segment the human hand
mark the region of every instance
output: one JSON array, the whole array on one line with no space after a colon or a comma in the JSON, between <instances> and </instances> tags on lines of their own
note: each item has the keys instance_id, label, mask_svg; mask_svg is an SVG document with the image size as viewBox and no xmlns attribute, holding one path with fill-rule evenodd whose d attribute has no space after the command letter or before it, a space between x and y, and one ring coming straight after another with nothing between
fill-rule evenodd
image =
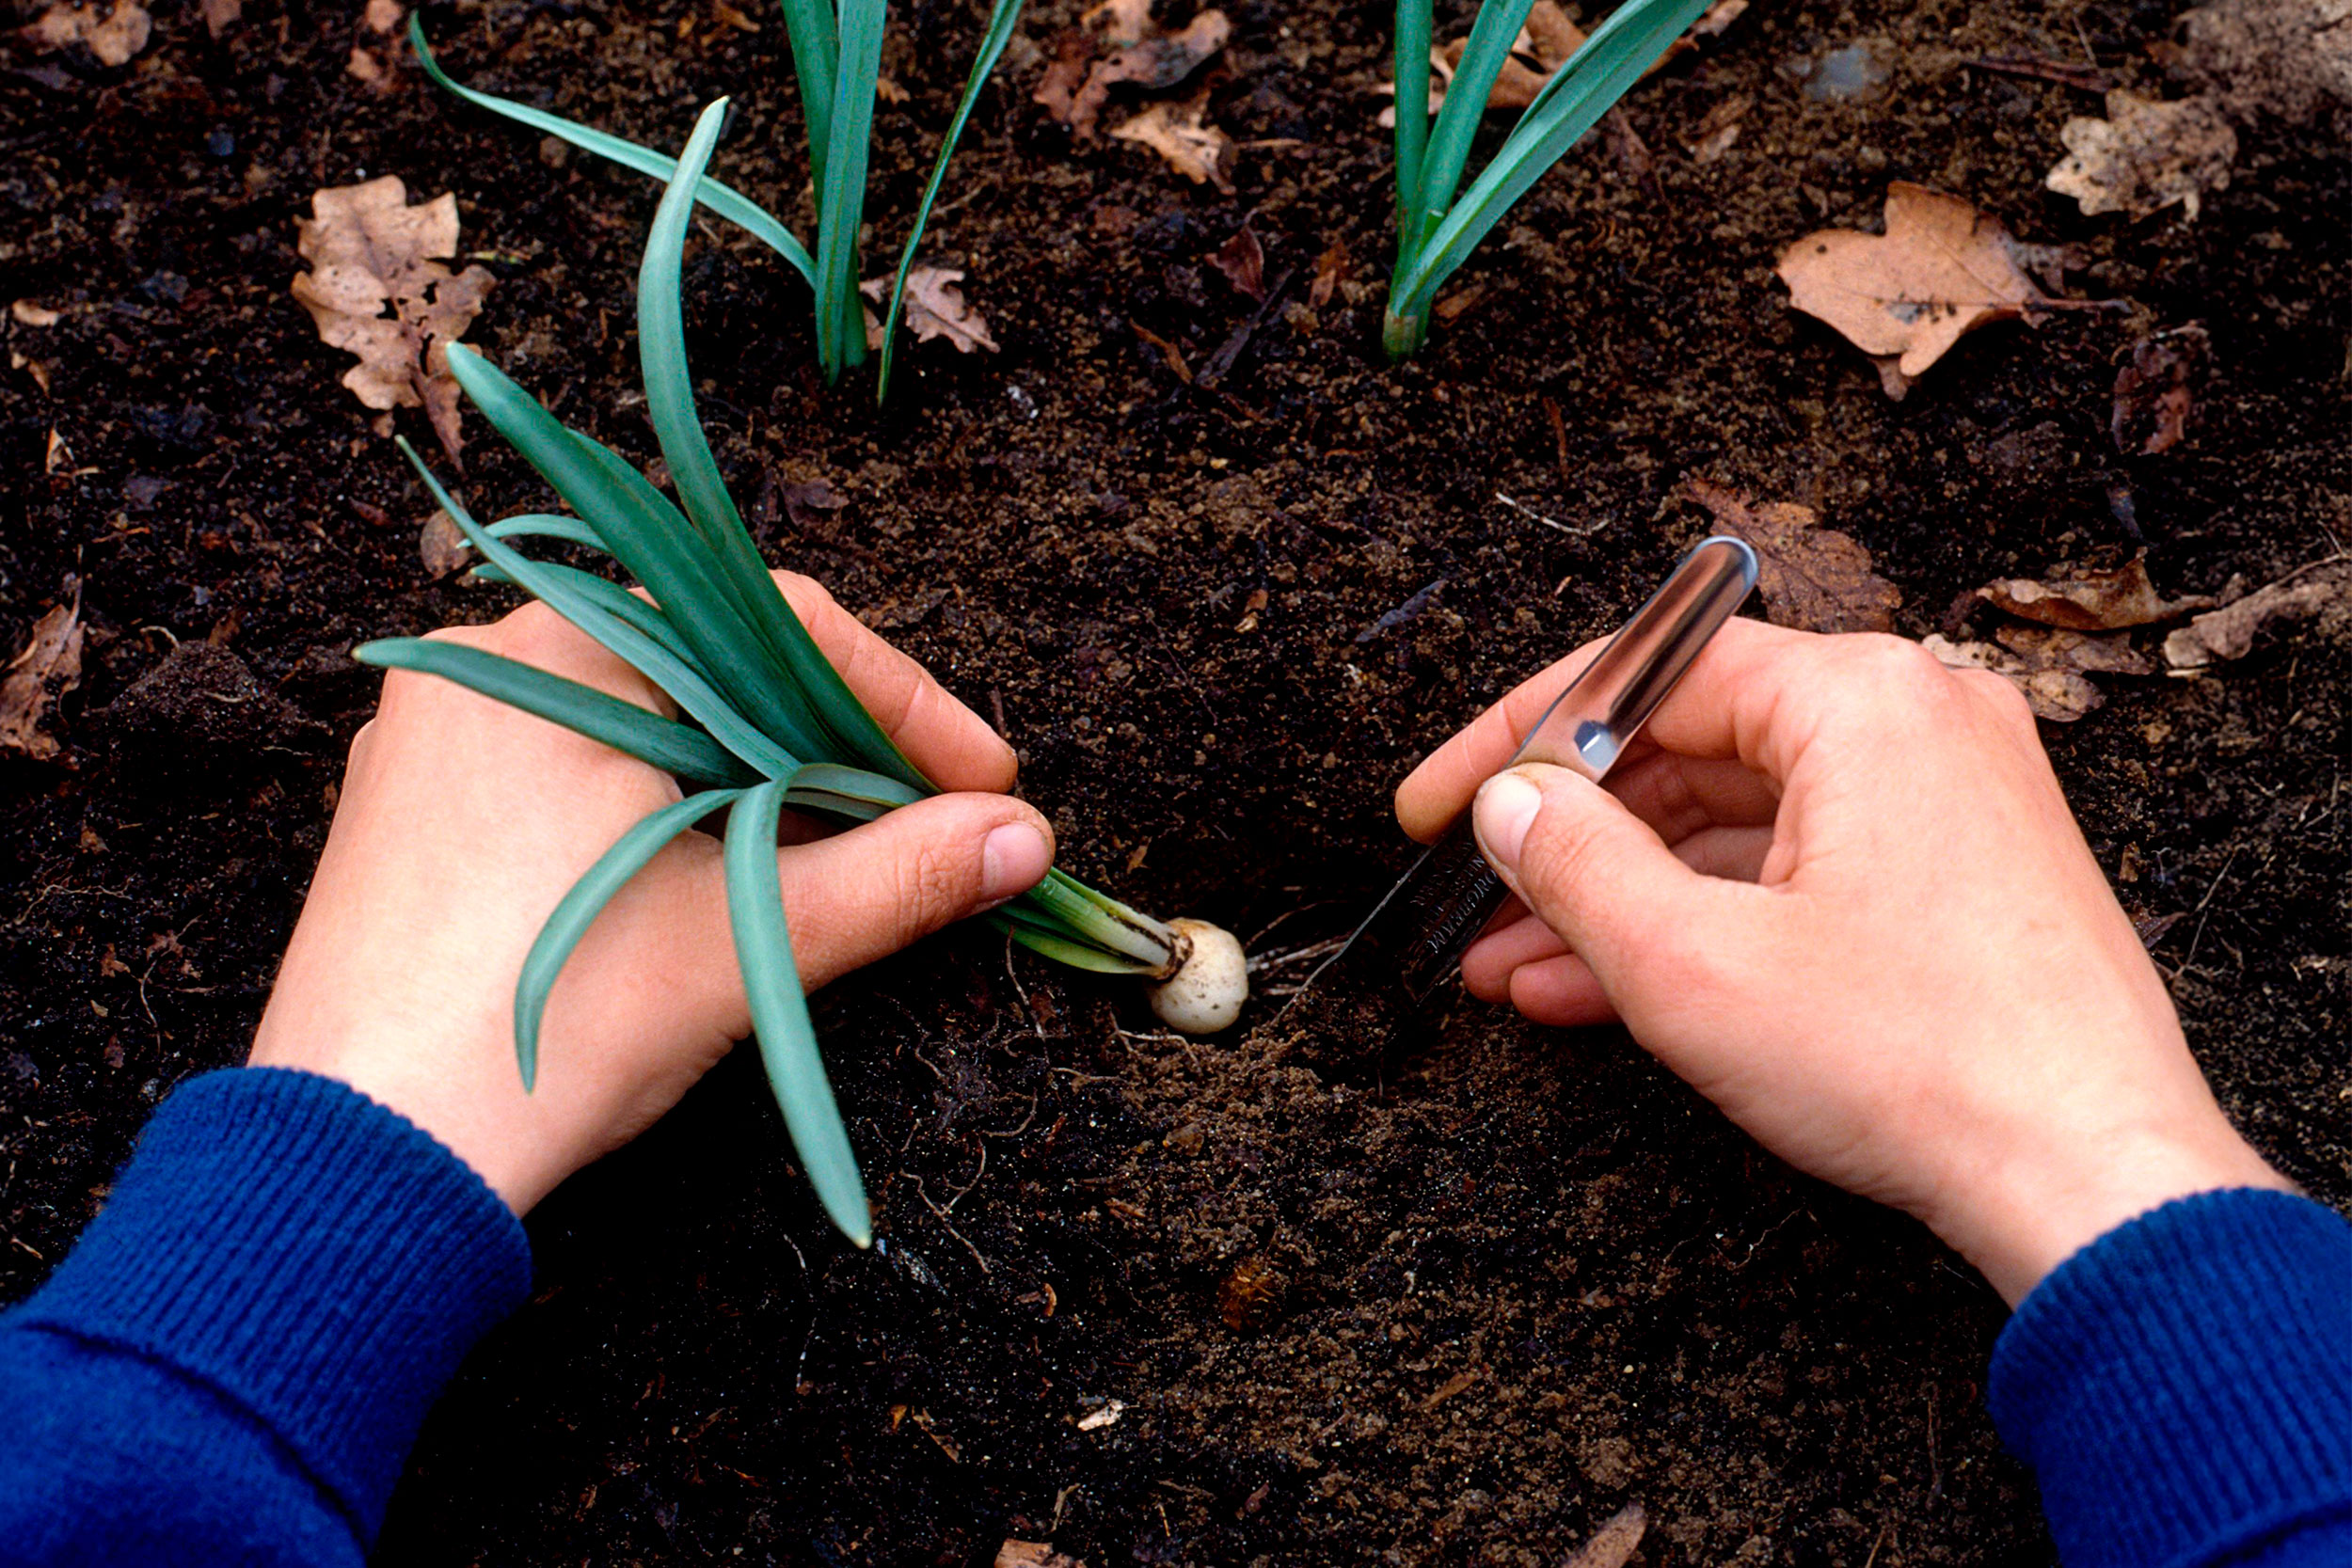
<instances>
[{"instance_id":1,"label":"human hand","mask_svg":"<svg viewBox=\"0 0 2352 1568\"><path fill-rule=\"evenodd\" d=\"M718 839L685 833L623 888L575 949L548 1000L536 1092L525 1094L515 1062L513 1000L521 963L548 913L579 877L638 818L681 798L672 778L603 745L430 675L389 673L377 716L357 736L326 847L255 1040L252 1063L300 1068L341 1079L426 1129L470 1164L519 1214L572 1172L647 1129L752 1027L729 929ZM914 662L875 637L806 578L777 574L787 596L821 649L916 767L949 790L848 831L779 848L782 883L798 971L810 990L1030 888L1052 863L1052 831L1034 809L1008 796L1016 764L1009 747ZM535 603L489 626L447 628L435 636L504 655L674 716L668 701L636 671Z\"/></svg>"},{"instance_id":2,"label":"human hand","mask_svg":"<svg viewBox=\"0 0 2352 1568\"><path fill-rule=\"evenodd\" d=\"M2020 693L1996 674L1947 670L1917 645L1886 636L1816 636L1736 619L1718 634L1601 788L1569 770L1534 764L1498 774L1550 699L1599 647L1593 643L1515 690L1422 764L1397 792L1399 820L1416 839L1435 839L1473 799L1481 847L1518 896L1462 960L1469 989L1549 1024L1623 1021L1637 1039L1767 1147L1809 1173L1914 1213L1975 1263L2012 1304L2068 1255L2121 1222L2173 1197L2229 1185L2286 1186L2226 1121L2187 1049L2167 991L2074 822Z\"/></svg>"}]
</instances>

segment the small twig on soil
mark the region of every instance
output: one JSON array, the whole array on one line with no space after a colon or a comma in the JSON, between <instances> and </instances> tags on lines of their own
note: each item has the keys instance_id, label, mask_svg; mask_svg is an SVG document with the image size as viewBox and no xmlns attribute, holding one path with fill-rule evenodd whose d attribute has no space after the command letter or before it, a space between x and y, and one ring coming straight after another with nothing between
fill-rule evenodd
<instances>
[{"instance_id":1,"label":"small twig on soil","mask_svg":"<svg viewBox=\"0 0 2352 1568\"><path fill-rule=\"evenodd\" d=\"M1006 968L1009 979L1014 990L1024 1011L1030 1020L1037 1037L1041 1041L1047 1038L1041 1020L1031 1004L1025 990L1018 978L1014 964L1014 942L1009 935L1006 941Z\"/></svg>"},{"instance_id":2,"label":"small twig on soil","mask_svg":"<svg viewBox=\"0 0 2352 1568\"><path fill-rule=\"evenodd\" d=\"M946 1211L929 1197L922 1177L907 1174L922 1202L940 1221L943 1226L972 1256L984 1276L993 1274L989 1263L974 1243L954 1227Z\"/></svg>"},{"instance_id":3,"label":"small twig on soil","mask_svg":"<svg viewBox=\"0 0 2352 1568\"><path fill-rule=\"evenodd\" d=\"M2192 965L2209 917L2209 907L2226 880L2239 852L2239 847L2233 846L2216 879L2197 907L2199 921L2187 952L2175 974L2186 974Z\"/></svg>"},{"instance_id":4,"label":"small twig on soil","mask_svg":"<svg viewBox=\"0 0 2352 1568\"><path fill-rule=\"evenodd\" d=\"M1607 526L1608 517L1581 528L1571 526L1548 516L1520 501L1498 490L1493 498L1507 508L1540 525L1574 537L1584 537L1592 535Z\"/></svg>"},{"instance_id":5,"label":"small twig on soil","mask_svg":"<svg viewBox=\"0 0 2352 1568\"><path fill-rule=\"evenodd\" d=\"M980 1145L978 1164L973 1179L951 1196L946 1206L946 1212L952 1212L958 1203L975 1188L985 1174L988 1162L988 1148L984 1142Z\"/></svg>"},{"instance_id":6,"label":"small twig on soil","mask_svg":"<svg viewBox=\"0 0 2352 1568\"><path fill-rule=\"evenodd\" d=\"M984 1138L1005 1138L1017 1137L1027 1131L1034 1121L1040 1101L1040 1092L1034 1089L1030 1098L1027 1113L1021 1123L1013 1129L1000 1132L980 1131L978 1135Z\"/></svg>"}]
</instances>

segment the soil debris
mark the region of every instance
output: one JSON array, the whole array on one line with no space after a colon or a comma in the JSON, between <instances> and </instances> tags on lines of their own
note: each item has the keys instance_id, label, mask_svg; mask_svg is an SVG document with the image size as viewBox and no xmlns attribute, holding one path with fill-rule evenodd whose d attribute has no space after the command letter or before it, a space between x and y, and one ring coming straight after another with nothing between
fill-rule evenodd
<instances>
[{"instance_id":1,"label":"soil debris","mask_svg":"<svg viewBox=\"0 0 2352 1568\"><path fill-rule=\"evenodd\" d=\"M2342 641L2352 628L2352 557L2338 555L2305 566L2194 619L2168 636L2163 650L2166 661L2173 670L2194 670L2247 656L2262 632L2275 625L2317 620L2322 632Z\"/></svg>"},{"instance_id":2,"label":"soil debris","mask_svg":"<svg viewBox=\"0 0 2352 1568\"><path fill-rule=\"evenodd\" d=\"M1898 586L1874 573L1868 549L1846 533L1820 527L1819 514L1812 508L1790 502L1753 503L1727 488L1695 477L1685 483L1685 494L1710 513L1720 530L1746 541L1758 559L1758 590L1772 623L1816 632L1889 631L1902 596Z\"/></svg>"},{"instance_id":3,"label":"soil debris","mask_svg":"<svg viewBox=\"0 0 2352 1568\"><path fill-rule=\"evenodd\" d=\"M1263 301L1265 293L1263 270L1264 261L1263 247L1255 233L1246 224L1212 257L1213 264L1238 293L1254 301Z\"/></svg>"},{"instance_id":4,"label":"soil debris","mask_svg":"<svg viewBox=\"0 0 2352 1568\"><path fill-rule=\"evenodd\" d=\"M1970 66L1997 73L2048 81L2085 91L2105 94L2113 87L2112 79L2096 66L2053 59L2042 55L2025 54L2002 54L1978 57L1969 62Z\"/></svg>"},{"instance_id":5,"label":"soil debris","mask_svg":"<svg viewBox=\"0 0 2352 1568\"><path fill-rule=\"evenodd\" d=\"M1308 295L1310 309L1321 309L1329 303L1339 284L1349 276L1351 268L1348 255L1343 242L1335 241L1318 256Z\"/></svg>"},{"instance_id":6,"label":"soil debris","mask_svg":"<svg viewBox=\"0 0 2352 1568\"><path fill-rule=\"evenodd\" d=\"M217 40L242 18L243 0L201 0L200 12L210 37Z\"/></svg>"},{"instance_id":7,"label":"soil debris","mask_svg":"<svg viewBox=\"0 0 2352 1568\"><path fill-rule=\"evenodd\" d=\"M421 528L419 538L419 556L427 573L437 579L451 575L468 564L472 547L446 510L437 508Z\"/></svg>"},{"instance_id":8,"label":"soil debris","mask_svg":"<svg viewBox=\"0 0 2352 1568\"><path fill-rule=\"evenodd\" d=\"M87 4L54 4L22 31L29 46L43 54L81 44L104 67L121 67L143 50L151 37L152 18L135 0L117 0L108 9Z\"/></svg>"},{"instance_id":9,"label":"soil debris","mask_svg":"<svg viewBox=\"0 0 2352 1568\"><path fill-rule=\"evenodd\" d=\"M1125 83L1152 92L1177 87L1223 49L1232 31L1230 20L1220 9L1200 10L1181 33L1158 32L1118 50L1092 67L1073 92L1067 88L1067 55L1059 56L1035 98L1081 139L1091 138L1113 87Z\"/></svg>"},{"instance_id":10,"label":"soil debris","mask_svg":"<svg viewBox=\"0 0 2352 1568\"><path fill-rule=\"evenodd\" d=\"M291 293L310 312L322 341L356 355L359 361L342 379L367 408L422 407L452 463L460 463L459 388L447 365L446 345L463 338L495 278L478 263L454 276L440 261L456 254L459 222L453 192L411 207L402 179L389 175L353 186L323 188L312 195L312 218L298 221L298 250L312 269L294 277Z\"/></svg>"},{"instance_id":11,"label":"soil debris","mask_svg":"<svg viewBox=\"0 0 2352 1568\"><path fill-rule=\"evenodd\" d=\"M2352 35L2341 0L2218 0L2185 13L2179 22L2185 40L2178 53L2178 68L2240 123L2266 114L2298 124L2352 107Z\"/></svg>"},{"instance_id":12,"label":"soil debris","mask_svg":"<svg viewBox=\"0 0 2352 1568\"><path fill-rule=\"evenodd\" d=\"M1705 115L1684 141L1684 147L1697 164L1708 164L1719 160L1736 142L1741 131L1741 120L1754 104L1754 99L1745 93L1735 93L1717 103Z\"/></svg>"},{"instance_id":13,"label":"soil debris","mask_svg":"<svg viewBox=\"0 0 2352 1568\"><path fill-rule=\"evenodd\" d=\"M2083 631L2106 631L2153 624L2210 607L2214 601L2200 595L2168 601L2155 590L2142 551L2120 568L2084 570L2044 580L2016 578L1996 580L1979 591L1980 597L2007 613L2052 626Z\"/></svg>"},{"instance_id":14,"label":"soil debris","mask_svg":"<svg viewBox=\"0 0 2352 1568\"><path fill-rule=\"evenodd\" d=\"M993 1568L1087 1568L1082 1560L1057 1551L1048 1543L1008 1539L1003 1542L993 1561Z\"/></svg>"},{"instance_id":15,"label":"soil debris","mask_svg":"<svg viewBox=\"0 0 2352 1568\"><path fill-rule=\"evenodd\" d=\"M2044 185L2052 192L2076 198L2085 216L2115 212L2141 218L2178 203L2191 222L2198 216L2204 194L2227 188L2237 151L2237 135L2229 121L2210 101L2200 97L2158 103L2118 88L2106 95L2106 119L2070 118L2059 133L2068 153L2047 175Z\"/></svg>"},{"instance_id":16,"label":"soil debris","mask_svg":"<svg viewBox=\"0 0 2352 1568\"><path fill-rule=\"evenodd\" d=\"M1561 1568L1623 1568L1641 1543L1646 1531L1647 1521L1645 1508L1638 1502L1628 1505L1607 1520L1583 1547L1563 1564Z\"/></svg>"},{"instance_id":17,"label":"soil debris","mask_svg":"<svg viewBox=\"0 0 2352 1568\"><path fill-rule=\"evenodd\" d=\"M2154 334L2134 345L2130 361L2117 373L2110 429L2118 451L2153 456L2173 448L2185 437L2194 407L2191 381L2203 370L2208 345L2208 335L2201 325L2191 325Z\"/></svg>"},{"instance_id":18,"label":"soil debris","mask_svg":"<svg viewBox=\"0 0 2352 1568\"><path fill-rule=\"evenodd\" d=\"M1161 102L1110 131L1113 138L1136 142L1159 153L1169 166L1195 183L1208 182L1226 195L1233 190L1229 172L1233 142L1221 129L1204 123L1208 95L1204 92L1186 103Z\"/></svg>"},{"instance_id":19,"label":"soil debris","mask_svg":"<svg viewBox=\"0 0 2352 1568\"><path fill-rule=\"evenodd\" d=\"M80 592L77 584L70 603L52 606L35 623L25 645L8 665L5 681L0 681L0 751L36 759L55 757L61 746L43 725L56 701L79 685L84 637Z\"/></svg>"},{"instance_id":20,"label":"soil debris","mask_svg":"<svg viewBox=\"0 0 2352 1568\"><path fill-rule=\"evenodd\" d=\"M2010 626L1997 630L1995 643L1974 641L1954 641L1934 634L1923 640L1923 645L1948 667L1987 669L2006 677L2022 691L2037 718L2062 722L2076 721L2104 704L2104 695L2087 676L2094 673L2143 675L2155 673L2155 665L2120 635L2104 638L2055 627Z\"/></svg>"},{"instance_id":21,"label":"soil debris","mask_svg":"<svg viewBox=\"0 0 2352 1568\"><path fill-rule=\"evenodd\" d=\"M2024 317L2050 301L2024 270L2003 226L1957 197L1896 181L1885 195L1883 234L1833 228L1810 234L1784 250L1777 266L1795 308L1830 325L1877 361L1886 393L1896 400L1968 331L1989 323Z\"/></svg>"},{"instance_id":22,"label":"soil debris","mask_svg":"<svg viewBox=\"0 0 2352 1568\"><path fill-rule=\"evenodd\" d=\"M1263 1254L1252 1254L1238 1261L1220 1285L1218 1295L1219 1318L1231 1329L1236 1332L1253 1332L1268 1325L1279 1313L1289 1290L1289 1277L1279 1264Z\"/></svg>"},{"instance_id":23,"label":"soil debris","mask_svg":"<svg viewBox=\"0 0 2352 1568\"><path fill-rule=\"evenodd\" d=\"M30 298L19 298L11 303L10 317L19 325L31 328L40 329L52 326L63 319L62 312L40 305L38 301Z\"/></svg>"},{"instance_id":24,"label":"soil debris","mask_svg":"<svg viewBox=\"0 0 2352 1568\"><path fill-rule=\"evenodd\" d=\"M904 302L904 323L919 342L941 338L963 354L1000 351L985 317L966 301L958 284L967 276L963 270L917 264L909 271ZM867 298L881 304L886 297L893 279L883 277L861 283L860 291Z\"/></svg>"}]
</instances>

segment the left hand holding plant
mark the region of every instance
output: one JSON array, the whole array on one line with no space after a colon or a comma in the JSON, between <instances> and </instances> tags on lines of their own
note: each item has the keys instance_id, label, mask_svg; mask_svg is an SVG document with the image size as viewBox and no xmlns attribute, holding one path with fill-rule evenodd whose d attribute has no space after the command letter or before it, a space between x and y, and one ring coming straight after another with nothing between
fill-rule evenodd
<instances>
[{"instance_id":1,"label":"left hand holding plant","mask_svg":"<svg viewBox=\"0 0 2352 1568\"><path fill-rule=\"evenodd\" d=\"M515 1068L516 974L552 909L618 835L681 795L669 775L599 743L439 678L393 670L378 715L357 737L326 848L253 1046L253 1064L299 1068L341 1079L416 1122L467 1161L519 1214L571 1173L645 1131L752 1027L728 919L719 838L685 832L613 896L566 963L548 1003L542 1052L559 1067L527 1094ZM777 573L783 591L819 648L914 765L952 793L922 799L849 831L781 847L777 861L801 978L810 990L1032 887L1051 864L1051 830L1034 809L1006 795L1016 770L1010 748L910 658L875 637L807 578ZM675 709L642 674L536 603L489 626L451 628L436 639L504 655L667 715Z\"/></svg>"}]
</instances>

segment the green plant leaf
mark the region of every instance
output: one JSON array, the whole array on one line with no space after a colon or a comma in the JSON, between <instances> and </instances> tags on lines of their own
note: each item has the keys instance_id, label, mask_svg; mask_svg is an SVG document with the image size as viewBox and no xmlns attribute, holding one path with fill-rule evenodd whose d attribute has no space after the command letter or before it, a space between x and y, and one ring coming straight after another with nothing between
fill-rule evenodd
<instances>
[{"instance_id":1,"label":"green plant leaf","mask_svg":"<svg viewBox=\"0 0 2352 1568\"><path fill-rule=\"evenodd\" d=\"M1171 952L1167 928L1056 869L1015 901L1089 945L1132 959L1150 971L1168 961Z\"/></svg>"},{"instance_id":2,"label":"green plant leaf","mask_svg":"<svg viewBox=\"0 0 2352 1568\"><path fill-rule=\"evenodd\" d=\"M444 72L426 43L420 12L411 12L407 36L421 66L436 84L465 102L657 180L669 181L675 170L674 161L652 150L532 107L465 87ZM704 179L696 188L696 199L718 215L734 223L771 248L814 286L817 275L813 259L781 221L746 197L716 180Z\"/></svg>"},{"instance_id":3,"label":"green plant leaf","mask_svg":"<svg viewBox=\"0 0 2352 1568\"><path fill-rule=\"evenodd\" d=\"M1135 975L1154 974L1156 966L1111 954L1048 929L1008 917L1002 909L987 917L990 923L1005 932L1011 940L1055 961L1091 973Z\"/></svg>"},{"instance_id":4,"label":"green plant leaf","mask_svg":"<svg viewBox=\"0 0 2352 1568\"><path fill-rule=\"evenodd\" d=\"M790 945L777 862L777 826L788 782L776 779L751 791L734 807L724 841L723 861L731 927L763 1064L796 1150L820 1202L838 1228L861 1248L871 1243L870 1217L861 1177L821 1060Z\"/></svg>"},{"instance_id":5,"label":"green plant leaf","mask_svg":"<svg viewBox=\"0 0 2352 1568\"><path fill-rule=\"evenodd\" d=\"M1627 0L1549 79L1516 125L1494 160L1446 214L1392 284L1390 312L1400 317L1424 316L1437 291L1502 216L1642 75L1665 50L1707 8L1708 0ZM1459 73L1454 90L1464 90Z\"/></svg>"},{"instance_id":6,"label":"green plant leaf","mask_svg":"<svg viewBox=\"0 0 2352 1568\"><path fill-rule=\"evenodd\" d=\"M858 292L858 242L866 194L874 99L886 14L886 0L839 0L839 55L835 70L823 182L818 185L819 210L817 253L819 333L831 333L832 347L824 361L828 379L837 378L843 369L862 363L866 354L863 302Z\"/></svg>"},{"instance_id":7,"label":"green plant leaf","mask_svg":"<svg viewBox=\"0 0 2352 1568\"><path fill-rule=\"evenodd\" d=\"M530 537L549 538L591 548L608 554L602 540L582 519L567 515L539 514L520 514L487 525L487 531L493 537L502 540Z\"/></svg>"},{"instance_id":8,"label":"green plant leaf","mask_svg":"<svg viewBox=\"0 0 2352 1568\"><path fill-rule=\"evenodd\" d=\"M393 639L370 641L354 649L351 657L362 663L385 669L404 669L437 675L572 730L679 777L723 786L755 784L759 775L704 733L589 687L480 649L450 641L425 639Z\"/></svg>"},{"instance_id":9,"label":"green plant leaf","mask_svg":"<svg viewBox=\"0 0 2352 1568\"><path fill-rule=\"evenodd\" d=\"M1414 254L1439 224L1458 187L1492 87L1533 6L1533 0L1484 0L1429 138L1414 214Z\"/></svg>"},{"instance_id":10,"label":"green plant leaf","mask_svg":"<svg viewBox=\"0 0 2352 1568\"><path fill-rule=\"evenodd\" d=\"M1406 268L1420 233L1418 219L1430 124L1427 109L1433 29L1433 0L1397 0L1392 73L1394 85L1397 248L1397 271Z\"/></svg>"},{"instance_id":11,"label":"green plant leaf","mask_svg":"<svg viewBox=\"0 0 2352 1568\"><path fill-rule=\"evenodd\" d=\"M520 1076L527 1094L534 1090L541 1025L548 998L570 955L613 895L676 837L711 813L742 798L741 789L718 789L700 792L644 817L615 841L564 895L537 935L522 965L515 998L515 1038Z\"/></svg>"},{"instance_id":12,"label":"green plant leaf","mask_svg":"<svg viewBox=\"0 0 2352 1568\"><path fill-rule=\"evenodd\" d=\"M954 116L944 137L899 259L882 327L882 343L876 395L878 404L885 402L892 377L898 325L908 277L957 145L981 93L1015 30L1021 13L1022 0L995 0L990 21Z\"/></svg>"},{"instance_id":13,"label":"green plant leaf","mask_svg":"<svg viewBox=\"0 0 2352 1568\"><path fill-rule=\"evenodd\" d=\"M839 44L832 0L780 0L797 82L801 94L809 146L811 183L819 196L827 187L830 124L838 64ZM813 266L809 274L813 286L817 277ZM819 325L823 319L820 299Z\"/></svg>"}]
</instances>

